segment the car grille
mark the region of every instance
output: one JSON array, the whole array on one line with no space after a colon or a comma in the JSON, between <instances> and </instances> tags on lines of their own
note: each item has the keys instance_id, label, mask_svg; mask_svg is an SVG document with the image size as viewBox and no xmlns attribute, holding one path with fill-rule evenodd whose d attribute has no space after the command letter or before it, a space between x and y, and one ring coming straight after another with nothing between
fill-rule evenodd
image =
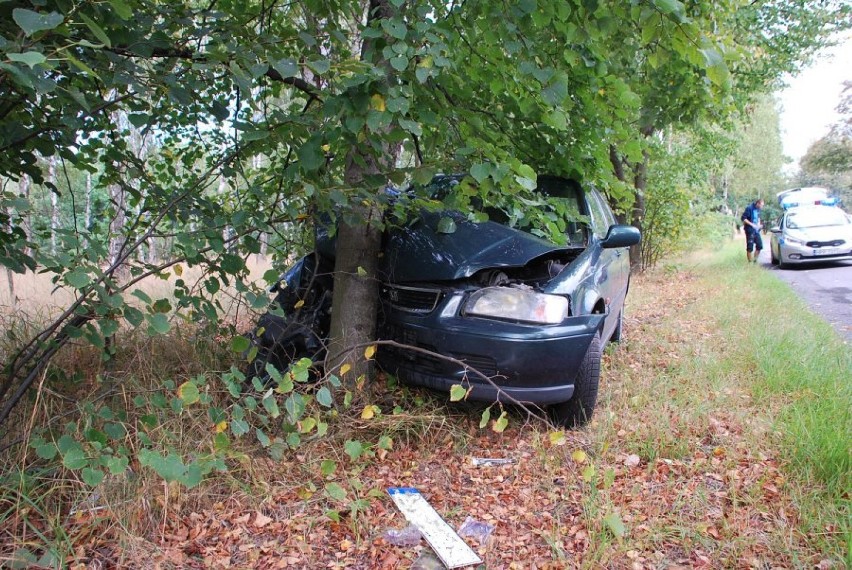
<instances>
[{"instance_id":1,"label":"car grille","mask_svg":"<svg viewBox=\"0 0 852 570\"><path fill-rule=\"evenodd\" d=\"M827 247L837 247L843 245L845 242L845 240L839 239L838 240L828 241L812 241L806 242L807 246L812 248Z\"/></svg>"},{"instance_id":2,"label":"car grille","mask_svg":"<svg viewBox=\"0 0 852 570\"><path fill-rule=\"evenodd\" d=\"M385 284L381 286L380 293L382 300L395 308L400 310L417 313L427 313L434 310L444 295L442 291L435 289L411 287L396 285L391 285Z\"/></svg>"},{"instance_id":3,"label":"car grille","mask_svg":"<svg viewBox=\"0 0 852 570\"><path fill-rule=\"evenodd\" d=\"M382 350L385 356L401 365L405 362L415 366L418 372L436 375L452 375L461 369L457 364L443 359L436 355L432 355L399 347L383 347ZM446 356L462 361L469 366L488 377L496 376L498 372L495 361L491 358L480 355L475 355L452 353ZM470 373L470 381L474 383L483 382L478 376ZM420 346L421 348L435 352L434 347Z\"/></svg>"}]
</instances>

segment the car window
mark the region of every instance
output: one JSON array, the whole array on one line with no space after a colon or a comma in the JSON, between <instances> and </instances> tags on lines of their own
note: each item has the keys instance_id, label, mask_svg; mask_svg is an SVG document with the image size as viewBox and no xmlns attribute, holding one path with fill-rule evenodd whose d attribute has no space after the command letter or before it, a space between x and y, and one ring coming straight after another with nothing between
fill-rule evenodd
<instances>
[{"instance_id":1,"label":"car window","mask_svg":"<svg viewBox=\"0 0 852 570\"><path fill-rule=\"evenodd\" d=\"M815 210L805 210L787 213L787 227L791 229L803 229L817 227L847 225L849 224L849 220L843 211L837 208L831 207L828 207Z\"/></svg>"},{"instance_id":2,"label":"car window","mask_svg":"<svg viewBox=\"0 0 852 570\"><path fill-rule=\"evenodd\" d=\"M609 227L615 223L614 219L609 209L605 204L597 189L592 188L588 190L586 195L591 209L593 231L598 238L603 239L606 235Z\"/></svg>"}]
</instances>

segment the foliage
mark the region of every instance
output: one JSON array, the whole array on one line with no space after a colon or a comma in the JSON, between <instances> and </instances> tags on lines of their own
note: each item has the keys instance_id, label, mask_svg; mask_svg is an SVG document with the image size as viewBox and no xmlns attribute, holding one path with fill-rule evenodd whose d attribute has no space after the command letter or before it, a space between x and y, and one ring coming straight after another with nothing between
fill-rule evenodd
<instances>
[{"instance_id":1,"label":"foliage","mask_svg":"<svg viewBox=\"0 0 852 570\"><path fill-rule=\"evenodd\" d=\"M640 249L642 267L652 267L665 257L686 246L694 245L692 238L705 239L710 238L713 230L703 227L702 221L709 213L723 210L725 203L716 193L712 185L714 180L713 174L723 171L727 158L736 146L736 141L731 133L720 128L697 127L679 132L671 130L663 136L656 137L650 153L650 163L643 236Z\"/></svg>"},{"instance_id":2,"label":"foliage","mask_svg":"<svg viewBox=\"0 0 852 570\"><path fill-rule=\"evenodd\" d=\"M852 204L852 82L847 81L837 107L840 118L831 128L829 133L812 144L800 161L800 171L797 176L797 181L802 185L825 186L837 192L846 206Z\"/></svg>"},{"instance_id":3,"label":"foliage","mask_svg":"<svg viewBox=\"0 0 852 570\"><path fill-rule=\"evenodd\" d=\"M624 207L646 191L623 174L625 165L645 181L648 156L663 156L653 133L685 131L704 120L722 121L815 46L825 28L847 25L848 8L831 3L639 1L622 3L521 1L512 3L374 0L365 8L362 2L158 2L119 0L74 4L48 0L0 4L0 225L0 262L12 271L46 271L57 286L74 292L75 300L9 358L0 389L0 420L7 440L10 415L62 348L85 341L113 360L126 328L158 338L191 323L203 329L221 318L223 293L235 294L253 311L266 308L267 296L247 275L246 257L275 245L280 262L310 247L313 214L333 215L357 237L380 229L388 184L425 183L438 171L468 172L470 178L451 199L463 207L477 199L528 210L537 171L595 181ZM92 484L133 457L165 479L191 486L222 465L231 437L253 437L274 457L325 430L326 415L353 407L367 379L357 367L371 359L358 353L340 364L357 368L308 387L305 364L274 372L275 386L244 390L238 367L222 374L197 376L176 386L164 377L162 389L133 404L152 407L151 430L163 426L167 415L200 412L198 421L210 424L208 450L190 458L143 439L122 449L107 430L100 408L85 409L80 422L31 442ZM359 261L376 262L379 243L341 239L350 249L340 252L334 279L351 279L352 289L337 288L333 318L352 321L333 337L354 347L371 344L375 279ZM661 183L649 194L656 234L662 238L685 227L678 214L699 201L697 173L662 163L650 176ZM173 296L152 297L139 286L143 278L176 277ZM57 223L32 224L47 199ZM94 224L78 223L82 203L92 203ZM217 404L207 389L224 384L230 399ZM347 451L353 459L371 448L352 444ZM509 423L503 411L492 425L501 432ZM191 283L183 272L197 267L203 276ZM264 278L273 283L279 272L272 269ZM92 175L92 191L79 186ZM367 400L356 407L376 413Z\"/></svg>"},{"instance_id":4,"label":"foliage","mask_svg":"<svg viewBox=\"0 0 852 570\"><path fill-rule=\"evenodd\" d=\"M753 105L740 131L742 133L737 150L733 157L733 167L730 178L730 202L734 211L740 214L746 205L761 197L769 204L774 202L775 194L784 189L781 168L783 164L783 156L779 121L776 101L769 97L762 97Z\"/></svg>"}]
</instances>

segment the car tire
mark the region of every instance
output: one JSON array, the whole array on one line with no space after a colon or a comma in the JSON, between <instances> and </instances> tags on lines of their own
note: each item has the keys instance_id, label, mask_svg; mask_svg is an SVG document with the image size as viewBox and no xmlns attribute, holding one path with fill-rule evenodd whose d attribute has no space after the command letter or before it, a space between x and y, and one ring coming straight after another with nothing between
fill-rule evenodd
<instances>
[{"instance_id":1,"label":"car tire","mask_svg":"<svg viewBox=\"0 0 852 570\"><path fill-rule=\"evenodd\" d=\"M774 265L779 265L779 261L778 256L777 258L774 251L770 246L770 250L771 264Z\"/></svg>"},{"instance_id":2,"label":"car tire","mask_svg":"<svg viewBox=\"0 0 852 570\"><path fill-rule=\"evenodd\" d=\"M618 343L622 341L623 335L623 317L624 309L623 306L618 315L616 326L611 335L609 341L611 342Z\"/></svg>"},{"instance_id":3,"label":"car tire","mask_svg":"<svg viewBox=\"0 0 852 570\"><path fill-rule=\"evenodd\" d=\"M549 412L554 423L559 426L567 428L579 427L585 424L591 419L596 403L599 387L602 348L599 331L593 338L579 368L574 384L574 392L572 398L566 402L551 406Z\"/></svg>"}]
</instances>

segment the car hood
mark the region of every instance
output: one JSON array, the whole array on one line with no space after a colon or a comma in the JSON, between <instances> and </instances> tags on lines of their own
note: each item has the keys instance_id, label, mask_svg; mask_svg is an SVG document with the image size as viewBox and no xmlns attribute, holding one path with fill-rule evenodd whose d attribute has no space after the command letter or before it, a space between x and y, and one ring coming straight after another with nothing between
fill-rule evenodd
<instances>
[{"instance_id":1,"label":"car hood","mask_svg":"<svg viewBox=\"0 0 852 570\"><path fill-rule=\"evenodd\" d=\"M844 239L848 242L852 241L852 226L845 225L843 226L829 226L800 229L788 229L786 233L787 236L805 241L831 241L839 239Z\"/></svg>"},{"instance_id":2,"label":"car hood","mask_svg":"<svg viewBox=\"0 0 852 570\"><path fill-rule=\"evenodd\" d=\"M569 250L525 232L490 221L478 223L467 220L465 216L457 212L423 213L415 222L403 227L396 227L389 230L382 260L383 271L390 282L435 281L449 281L468 277L480 270L490 268L522 267L534 259L544 255ZM455 225L451 232L438 232L439 223L442 227Z\"/></svg>"}]
</instances>

